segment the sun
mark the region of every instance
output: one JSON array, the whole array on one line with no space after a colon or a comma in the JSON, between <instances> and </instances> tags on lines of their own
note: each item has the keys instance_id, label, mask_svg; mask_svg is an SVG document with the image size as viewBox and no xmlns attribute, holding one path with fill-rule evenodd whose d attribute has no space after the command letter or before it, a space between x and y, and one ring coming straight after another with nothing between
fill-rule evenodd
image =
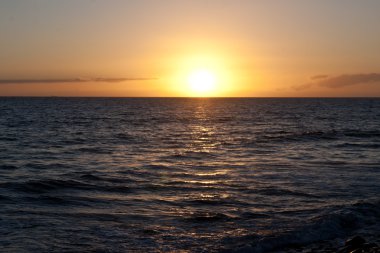
<instances>
[{"instance_id":1,"label":"sun","mask_svg":"<svg viewBox=\"0 0 380 253\"><path fill-rule=\"evenodd\" d=\"M195 93L200 96L209 94L216 89L216 78L215 74L211 71L203 69L199 69L201 70L196 70L192 72L188 75L188 83L192 92Z\"/></svg>"}]
</instances>

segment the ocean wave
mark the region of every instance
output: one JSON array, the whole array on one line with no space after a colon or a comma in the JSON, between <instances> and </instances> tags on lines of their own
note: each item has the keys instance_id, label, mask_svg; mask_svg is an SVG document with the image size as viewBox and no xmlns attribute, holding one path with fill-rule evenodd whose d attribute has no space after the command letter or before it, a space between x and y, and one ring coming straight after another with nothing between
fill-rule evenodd
<instances>
[{"instance_id":1,"label":"ocean wave","mask_svg":"<svg viewBox=\"0 0 380 253\"><path fill-rule=\"evenodd\" d=\"M15 188L18 190L23 191L29 193L43 193L57 190L68 189L90 189L94 187L93 185L87 184L79 181L73 180L65 180L51 179L47 179L45 180L30 180L25 182L9 183L12 184L9 188Z\"/></svg>"},{"instance_id":2,"label":"ocean wave","mask_svg":"<svg viewBox=\"0 0 380 253\"><path fill-rule=\"evenodd\" d=\"M112 184L91 182L94 178L90 180L85 181L81 180L72 180L74 179L67 180L55 179L35 180L31 180L23 182L10 182L1 184L0 187L6 189L12 189L23 192L27 193L38 194L47 193L66 190L99 191L107 192L128 193L134 190L139 189L139 187L130 187L123 184Z\"/></svg>"},{"instance_id":3,"label":"ocean wave","mask_svg":"<svg viewBox=\"0 0 380 253\"><path fill-rule=\"evenodd\" d=\"M78 152L84 153L97 154L110 154L114 151L112 149L97 147L81 147L71 151L75 153Z\"/></svg>"},{"instance_id":4,"label":"ocean wave","mask_svg":"<svg viewBox=\"0 0 380 253\"><path fill-rule=\"evenodd\" d=\"M306 141L327 140L334 140L338 139L339 134L335 131L315 131L293 132L289 132L283 131L285 132L264 135L259 138L259 141Z\"/></svg>"},{"instance_id":5,"label":"ocean wave","mask_svg":"<svg viewBox=\"0 0 380 253\"><path fill-rule=\"evenodd\" d=\"M1 195L0 195L0 201L7 201L11 199L7 196Z\"/></svg>"},{"instance_id":6,"label":"ocean wave","mask_svg":"<svg viewBox=\"0 0 380 253\"><path fill-rule=\"evenodd\" d=\"M249 205L249 203L248 203L231 198L223 198L213 197L211 198L192 198L188 199L178 200L178 202L185 205L194 207L198 206L202 207L207 206L240 206L240 207Z\"/></svg>"},{"instance_id":7,"label":"ocean wave","mask_svg":"<svg viewBox=\"0 0 380 253\"><path fill-rule=\"evenodd\" d=\"M263 219L271 218L271 215L270 214L266 214L261 212L253 212L247 211L240 214L240 216L241 219L261 219L265 218Z\"/></svg>"},{"instance_id":8,"label":"ocean wave","mask_svg":"<svg viewBox=\"0 0 380 253\"><path fill-rule=\"evenodd\" d=\"M279 188L267 187L269 188L265 188L251 189L243 190L244 192L252 194L257 194L269 196L287 196L285 195L302 197L311 198L320 198L322 197L315 194L292 190L288 189Z\"/></svg>"},{"instance_id":9,"label":"ocean wave","mask_svg":"<svg viewBox=\"0 0 380 253\"><path fill-rule=\"evenodd\" d=\"M345 131L344 134L345 136L361 138L371 138L380 137L380 131L374 130L366 130L368 131L358 130L354 131L348 130L350 131Z\"/></svg>"},{"instance_id":10,"label":"ocean wave","mask_svg":"<svg viewBox=\"0 0 380 253\"><path fill-rule=\"evenodd\" d=\"M15 137L0 137L0 141L8 142L12 142L20 140L19 139Z\"/></svg>"},{"instance_id":11,"label":"ocean wave","mask_svg":"<svg viewBox=\"0 0 380 253\"><path fill-rule=\"evenodd\" d=\"M196 213L192 213L190 216L184 217L185 220L191 222L205 222L228 221L233 219L233 217L231 217L225 214L217 212L194 212Z\"/></svg>"},{"instance_id":12,"label":"ocean wave","mask_svg":"<svg viewBox=\"0 0 380 253\"><path fill-rule=\"evenodd\" d=\"M215 158L215 154L209 153L211 152L199 151L188 151L184 152L177 153L167 156L161 157L164 159L170 159L170 160L174 159L187 160L187 159L192 160L199 160L209 158Z\"/></svg>"},{"instance_id":13,"label":"ocean wave","mask_svg":"<svg viewBox=\"0 0 380 253\"><path fill-rule=\"evenodd\" d=\"M42 195L38 195L36 196L31 197L33 196L24 197L23 200L24 203L37 202L38 202L44 205L54 205L52 206L59 205L67 205L71 204L77 206L85 205L85 202L80 202L74 201L69 198L63 197L54 196Z\"/></svg>"},{"instance_id":14,"label":"ocean wave","mask_svg":"<svg viewBox=\"0 0 380 253\"><path fill-rule=\"evenodd\" d=\"M99 181L103 181L104 179L104 178L97 176L88 173L88 174L81 175L80 178L83 179L88 180Z\"/></svg>"},{"instance_id":15,"label":"ocean wave","mask_svg":"<svg viewBox=\"0 0 380 253\"><path fill-rule=\"evenodd\" d=\"M298 132L282 131L278 131L270 133L262 134L258 136L247 139L240 140L247 146L253 146L266 143L297 142L327 141L343 141L348 139L346 138L354 138L355 141L362 140L368 141L372 139L377 141L380 135L380 131L352 130L330 130L328 131L304 131ZM376 144L367 144L363 144L363 148L367 145L371 148L377 148Z\"/></svg>"},{"instance_id":16,"label":"ocean wave","mask_svg":"<svg viewBox=\"0 0 380 253\"><path fill-rule=\"evenodd\" d=\"M4 165L0 165L0 170L14 170L18 169L18 167L13 165L12 165L2 164Z\"/></svg>"},{"instance_id":17,"label":"ocean wave","mask_svg":"<svg viewBox=\"0 0 380 253\"><path fill-rule=\"evenodd\" d=\"M222 250L222 252L228 252L243 253L247 252L256 253L270 252L276 250L283 250L297 246L304 246L313 243L328 240L332 240L339 237L347 237L351 235L355 232L363 228L372 229L373 233L380 234L380 200L376 200L372 202L359 202L349 206L340 206L335 210L331 210L323 215L317 216L308 221L304 221L308 224L291 231L281 232L267 236L259 236L253 241L238 246L230 247L226 250Z\"/></svg>"},{"instance_id":18,"label":"ocean wave","mask_svg":"<svg viewBox=\"0 0 380 253\"><path fill-rule=\"evenodd\" d=\"M341 148L354 148L371 149L378 149L380 148L380 144L378 143L350 143L346 142L346 143L336 145L336 147Z\"/></svg>"}]
</instances>

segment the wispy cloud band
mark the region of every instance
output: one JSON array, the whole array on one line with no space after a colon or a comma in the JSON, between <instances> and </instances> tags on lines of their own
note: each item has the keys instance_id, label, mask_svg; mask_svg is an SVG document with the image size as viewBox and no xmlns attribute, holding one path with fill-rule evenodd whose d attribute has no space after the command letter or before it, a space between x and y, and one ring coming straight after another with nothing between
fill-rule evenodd
<instances>
[{"instance_id":1,"label":"wispy cloud band","mask_svg":"<svg viewBox=\"0 0 380 253\"><path fill-rule=\"evenodd\" d=\"M313 86L320 86L330 88L341 88L349 86L361 85L367 83L380 83L380 73L363 73L359 74L347 74L336 76L331 77L327 75L318 75L310 77L311 82L299 85L294 86L293 89L299 91L307 89Z\"/></svg>"},{"instance_id":2,"label":"wispy cloud band","mask_svg":"<svg viewBox=\"0 0 380 253\"><path fill-rule=\"evenodd\" d=\"M331 88L339 88L347 86L357 85L367 83L380 82L380 73L371 73L367 74L354 74L342 75L328 78L320 80L318 83L318 85Z\"/></svg>"},{"instance_id":3,"label":"wispy cloud band","mask_svg":"<svg viewBox=\"0 0 380 253\"><path fill-rule=\"evenodd\" d=\"M324 79L328 78L328 75L316 75L309 78L312 80L317 80Z\"/></svg>"},{"instance_id":4,"label":"wispy cloud band","mask_svg":"<svg viewBox=\"0 0 380 253\"><path fill-rule=\"evenodd\" d=\"M154 80L157 78L108 78L101 77L97 78L64 78L42 79L0 79L0 84L41 84L68 83L75 83L94 82L99 82L114 83L130 81L139 81Z\"/></svg>"}]
</instances>

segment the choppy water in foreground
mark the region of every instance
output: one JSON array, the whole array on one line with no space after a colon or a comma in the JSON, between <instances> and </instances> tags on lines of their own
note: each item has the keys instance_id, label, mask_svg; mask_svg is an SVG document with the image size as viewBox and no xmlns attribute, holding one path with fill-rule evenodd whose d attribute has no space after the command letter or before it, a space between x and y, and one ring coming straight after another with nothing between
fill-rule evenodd
<instances>
[{"instance_id":1,"label":"choppy water in foreground","mask_svg":"<svg viewBox=\"0 0 380 253\"><path fill-rule=\"evenodd\" d=\"M263 252L285 248L293 243L307 244L321 240L330 240L360 233L370 237L380 237L380 99L156 99L0 98L0 252L166 252L170 251L197 252Z\"/></svg>"}]
</instances>

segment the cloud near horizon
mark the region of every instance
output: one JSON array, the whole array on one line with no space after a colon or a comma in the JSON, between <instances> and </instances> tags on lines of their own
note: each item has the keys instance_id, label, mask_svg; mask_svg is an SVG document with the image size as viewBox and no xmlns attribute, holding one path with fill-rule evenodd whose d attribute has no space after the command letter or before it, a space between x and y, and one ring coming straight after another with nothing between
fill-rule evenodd
<instances>
[{"instance_id":1,"label":"cloud near horizon","mask_svg":"<svg viewBox=\"0 0 380 253\"><path fill-rule=\"evenodd\" d=\"M360 74L342 75L334 77L324 79L318 82L318 85L331 88L339 88L347 86L356 85L367 83L380 82L380 73L371 73L367 74Z\"/></svg>"},{"instance_id":2,"label":"cloud near horizon","mask_svg":"<svg viewBox=\"0 0 380 253\"><path fill-rule=\"evenodd\" d=\"M59 83L74 83L95 82L99 82L114 83L130 81L138 81L155 80L158 78L108 78L101 77L97 78L63 78L41 79L0 79L0 84L47 84L52 83L50 84Z\"/></svg>"},{"instance_id":3,"label":"cloud near horizon","mask_svg":"<svg viewBox=\"0 0 380 253\"><path fill-rule=\"evenodd\" d=\"M299 91L304 90L316 85L324 87L333 88L342 88L348 86L359 85L367 83L375 83L380 82L380 73L368 73L364 74L347 74L336 76L330 77L327 75L318 75L310 77L313 82L303 84L301 85L293 86L293 90Z\"/></svg>"},{"instance_id":4,"label":"cloud near horizon","mask_svg":"<svg viewBox=\"0 0 380 253\"><path fill-rule=\"evenodd\" d=\"M329 77L328 75L316 75L309 78L312 80L316 80L325 79Z\"/></svg>"}]
</instances>

